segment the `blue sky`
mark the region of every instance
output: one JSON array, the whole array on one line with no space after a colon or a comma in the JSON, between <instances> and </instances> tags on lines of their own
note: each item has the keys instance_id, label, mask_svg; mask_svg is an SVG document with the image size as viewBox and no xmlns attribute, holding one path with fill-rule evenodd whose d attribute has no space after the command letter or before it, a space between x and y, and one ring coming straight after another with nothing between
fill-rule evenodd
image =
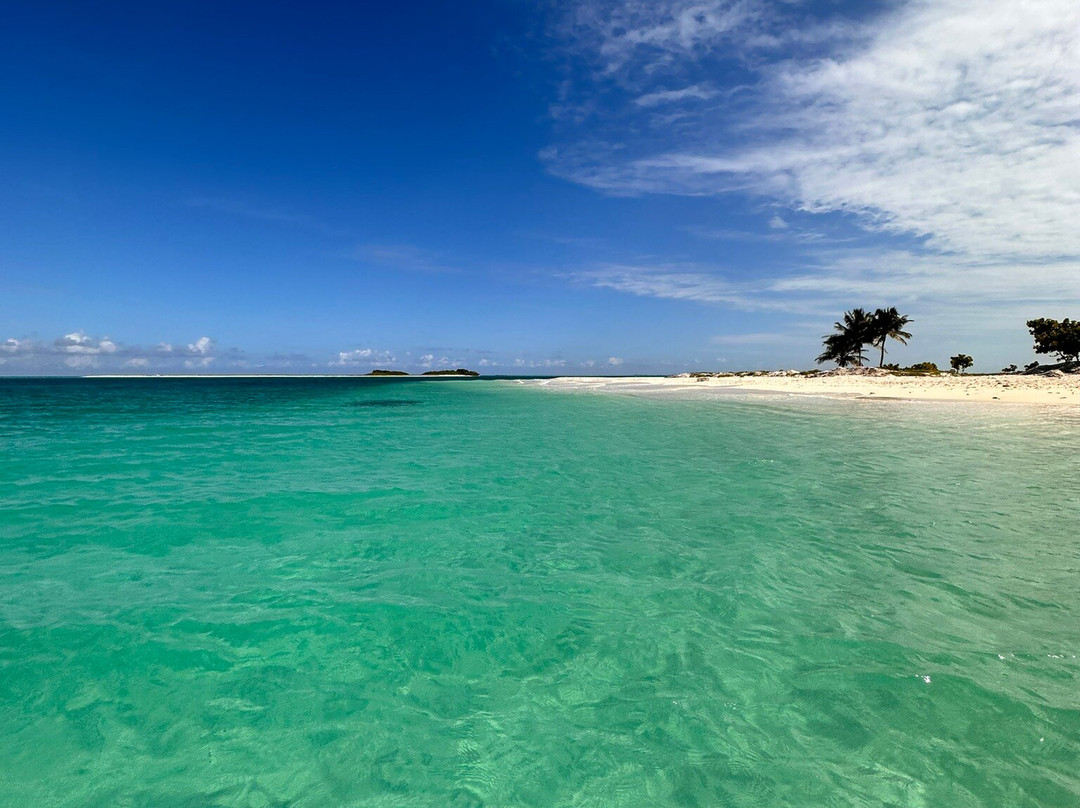
<instances>
[{"instance_id":1,"label":"blue sky","mask_svg":"<svg viewBox=\"0 0 1080 808\"><path fill-rule=\"evenodd\" d=\"M494 373L609 373L810 366L832 321L850 307L896 306L914 318L912 344L890 352L895 362L938 361L963 350L982 371L1034 358L1023 321L1033 316L1080 316L1080 7L1072 0L818 3L799 0L584 0L562 3L484 0L458 3L25 3L8 7L0 34L0 99L7 114L0 130L0 373L187 372L366 372L376 367L468 366Z\"/></svg>"}]
</instances>

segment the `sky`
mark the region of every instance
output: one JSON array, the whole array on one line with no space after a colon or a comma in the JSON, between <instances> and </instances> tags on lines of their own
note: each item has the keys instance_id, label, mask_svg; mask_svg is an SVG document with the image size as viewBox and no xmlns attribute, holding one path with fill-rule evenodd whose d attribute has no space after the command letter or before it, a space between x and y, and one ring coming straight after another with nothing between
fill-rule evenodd
<instances>
[{"instance_id":1,"label":"sky","mask_svg":"<svg viewBox=\"0 0 1080 808\"><path fill-rule=\"evenodd\" d=\"M895 306L912 319L910 344L890 346L887 361L948 363L949 355L967 352L981 372L1035 360L1026 319L1080 317L1080 5L1073 0L629 0L421 2L105 2L6 3L0 41L0 374L187 373L366 373L378 366L412 371L464 366L490 374L637 373L812 367L824 336L846 309Z\"/></svg>"}]
</instances>

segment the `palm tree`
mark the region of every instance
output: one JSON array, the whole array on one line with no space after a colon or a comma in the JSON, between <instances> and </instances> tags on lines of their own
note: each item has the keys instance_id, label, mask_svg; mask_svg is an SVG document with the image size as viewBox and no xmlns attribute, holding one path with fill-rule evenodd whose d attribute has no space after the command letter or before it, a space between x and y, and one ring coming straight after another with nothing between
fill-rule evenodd
<instances>
[{"instance_id":1,"label":"palm tree","mask_svg":"<svg viewBox=\"0 0 1080 808\"><path fill-rule=\"evenodd\" d=\"M913 322L909 317L901 315L894 306L887 309L877 309L871 317L868 332L871 338L870 343L881 348L879 367L884 365L886 339L891 338L903 344L907 344L912 335L903 329L907 324Z\"/></svg>"},{"instance_id":2,"label":"palm tree","mask_svg":"<svg viewBox=\"0 0 1080 808\"><path fill-rule=\"evenodd\" d=\"M840 368L850 365L861 366L865 359L864 346L872 341L873 317L860 307L844 313L842 321L834 323L834 333L823 337L825 351L815 360L819 363L835 360Z\"/></svg>"},{"instance_id":3,"label":"palm tree","mask_svg":"<svg viewBox=\"0 0 1080 808\"><path fill-rule=\"evenodd\" d=\"M848 333L835 333L827 335L823 338L824 351L816 358L818 364L830 361L835 361L838 367L846 367L850 365L860 366L865 359L863 343L855 341Z\"/></svg>"},{"instance_id":4,"label":"palm tree","mask_svg":"<svg viewBox=\"0 0 1080 808\"><path fill-rule=\"evenodd\" d=\"M857 340L861 345L872 342L874 336L875 316L871 315L861 308L856 308L844 313L842 322L834 323L834 330L847 335L853 340Z\"/></svg>"}]
</instances>

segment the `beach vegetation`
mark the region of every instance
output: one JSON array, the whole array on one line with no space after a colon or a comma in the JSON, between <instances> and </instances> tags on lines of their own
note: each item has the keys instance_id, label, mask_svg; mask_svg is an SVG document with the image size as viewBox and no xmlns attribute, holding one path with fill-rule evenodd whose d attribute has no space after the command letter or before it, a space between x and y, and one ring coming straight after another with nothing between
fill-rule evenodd
<instances>
[{"instance_id":1,"label":"beach vegetation","mask_svg":"<svg viewBox=\"0 0 1080 808\"><path fill-rule=\"evenodd\" d=\"M855 308L844 313L842 319L834 324L834 332L823 337L824 350L816 360L819 364L831 361L836 362L839 367L862 367L867 345L880 349L879 367L885 368L886 341L892 339L905 345L912 335L904 328L913 321L907 316L901 314L894 306L886 309L880 308L871 313L862 308ZM898 366L889 366L889 369L899 370Z\"/></svg>"},{"instance_id":2,"label":"beach vegetation","mask_svg":"<svg viewBox=\"0 0 1080 808\"><path fill-rule=\"evenodd\" d=\"M903 344L907 344L907 340L911 338L911 333L903 329L913 321L905 315L901 315L894 306L887 309L878 308L870 317L867 326L867 331L871 344L880 349L879 367L884 367L884 360L886 352L885 344L888 339L892 339Z\"/></svg>"},{"instance_id":3,"label":"beach vegetation","mask_svg":"<svg viewBox=\"0 0 1080 808\"><path fill-rule=\"evenodd\" d=\"M950 357L950 366L956 373L962 373L973 365L973 360L970 355L962 354L958 354Z\"/></svg>"},{"instance_id":4,"label":"beach vegetation","mask_svg":"<svg viewBox=\"0 0 1080 808\"><path fill-rule=\"evenodd\" d=\"M862 343L856 342L848 334L828 334L823 340L824 351L815 359L818 364L833 361L839 367L861 367L865 357L865 350Z\"/></svg>"},{"instance_id":5,"label":"beach vegetation","mask_svg":"<svg viewBox=\"0 0 1080 808\"><path fill-rule=\"evenodd\" d=\"M922 362L911 365L907 370L932 374L938 374L941 372L936 363L927 361L926 362Z\"/></svg>"},{"instance_id":6,"label":"beach vegetation","mask_svg":"<svg viewBox=\"0 0 1080 808\"><path fill-rule=\"evenodd\" d=\"M861 367L865 359L865 345L872 343L872 316L860 307L844 313L842 320L834 323L834 332L823 337L823 352L815 359L818 364L831 361L836 363L838 367Z\"/></svg>"},{"instance_id":7,"label":"beach vegetation","mask_svg":"<svg viewBox=\"0 0 1080 808\"><path fill-rule=\"evenodd\" d=\"M1001 373L1005 374L1009 374L1018 372L1018 366L1015 364L1011 364L1001 369Z\"/></svg>"},{"instance_id":8,"label":"beach vegetation","mask_svg":"<svg viewBox=\"0 0 1080 808\"><path fill-rule=\"evenodd\" d=\"M480 375L478 372L462 368L456 369L448 369L427 371L422 374L424 376L453 376L476 377Z\"/></svg>"},{"instance_id":9,"label":"beach vegetation","mask_svg":"<svg viewBox=\"0 0 1080 808\"><path fill-rule=\"evenodd\" d=\"M891 365L885 365L885 369L892 371L894 375L907 376L935 376L940 374L941 372L936 363L930 362L920 362L907 367L901 367L895 364Z\"/></svg>"},{"instance_id":10,"label":"beach vegetation","mask_svg":"<svg viewBox=\"0 0 1080 808\"><path fill-rule=\"evenodd\" d=\"M1061 321L1045 318L1029 320L1026 324L1034 340L1034 351L1039 354L1056 354L1061 362L1080 362L1080 320L1073 321L1067 318Z\"/></svg>"}]
</instances>

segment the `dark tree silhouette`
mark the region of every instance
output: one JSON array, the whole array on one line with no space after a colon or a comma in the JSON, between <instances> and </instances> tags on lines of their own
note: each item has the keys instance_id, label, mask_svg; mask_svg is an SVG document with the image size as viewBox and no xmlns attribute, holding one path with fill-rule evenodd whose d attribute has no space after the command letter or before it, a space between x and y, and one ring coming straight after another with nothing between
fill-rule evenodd
<instances>
[{"instance_id":1,"label":"dark tree silhouette","mask_svg":"<svg viewBox=\"0 0 1080 808\"><path fill-rule=\"evenodd\" d=\"M965 370L973 365L973 358L969 355L963 354L960 354L950 357L950 367L959 373L961 373Z\"/></svg>"},{"instance_id":2,"label":"dark tree silhouette","mask_svg":"<svg viewBox=\"0 0 1080 808\"><path fill-rule=\"evenodd\" d=\"M1080 361L1080 321L1074 321L1067 318L1061 321L1044 318L1029 320L1026 324L1031 333L1035 343L1034 347L1036 354L1055 353L1062 362L1075 362Z\"/></svg>"},{"instance_id":3,"label":"dark tree silhouette","mask_svg":"<svg viewBox=\"0 0 1080 808\"><path fill-rule=\"evenodd\" d=\"M831 361L836 363L838 367L860 366L865 358L863 344L853 342L846 334L830 334L823 338L824 351L815 359L818 364Z\"/></svg>"},{"instance_id":4,"label":"dark tree silhouette","mask_svg":"<svg viewBox=\"0 0 1080 808\"><path fill-rule=\"evenodd\" d=\"M880 356L879 367L883 367L886 352L885 345L887 339L891 338L902 344L907 344L907 340L911 338L912 334L902 329L912 321L909 317L900 314L894 306L887 309L877 309L871 317L869 328L871 339L871 344L880 348Z\"/></svg>"},{"instance_id":5,"label":"dark tree silhouette","mask_svg":"<svg viewBox=\"0 0 1080 808\"><path fill-rule=\"evenodd\" d=\"M850 365L861 366L865 359L864 346L872 340L871 329L873 318L863 308L856 308L845 313L841 322L834 323L834 333L827 335L823 338L824 351L816 360L819 364L830 361L836 362L839 367L846 367Z\"/></svg>"}]
</instances>

